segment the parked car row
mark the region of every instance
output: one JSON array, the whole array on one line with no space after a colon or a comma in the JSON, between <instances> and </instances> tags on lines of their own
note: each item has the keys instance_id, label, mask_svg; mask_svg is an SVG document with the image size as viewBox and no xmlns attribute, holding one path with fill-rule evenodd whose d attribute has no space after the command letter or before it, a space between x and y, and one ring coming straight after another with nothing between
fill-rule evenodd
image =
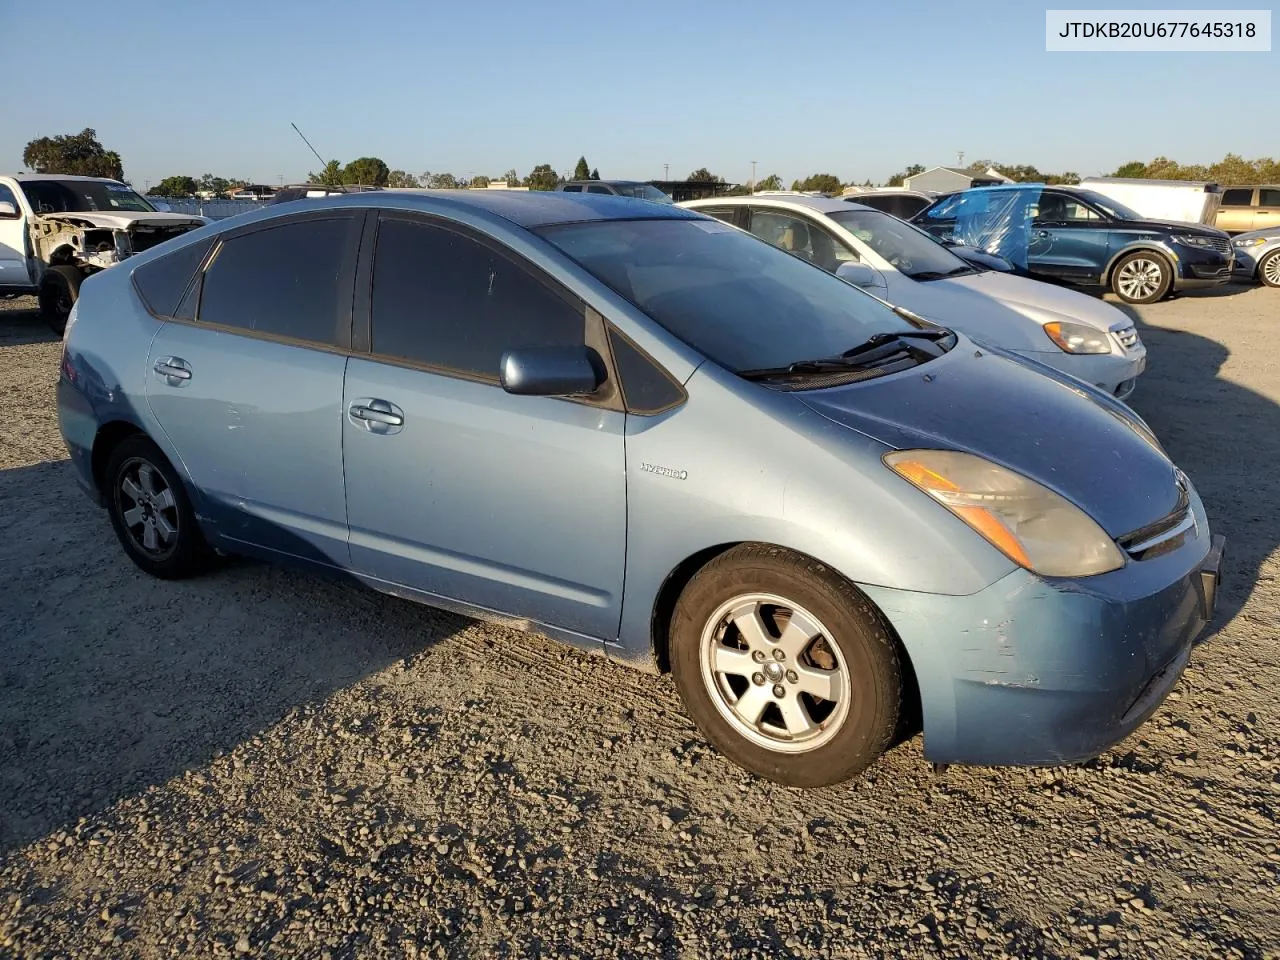
<instances>
[{"instance_id":1,"label":"parked car row","mask_svg":"<svg viewBox=\"0 0 1280 960\"><path fill-rule=\"evenodd\" d=\"M158 579L195 576L225 554L261 557L349 577L391 594L544 633L643 670L670 672L693 720L723 754L756 774L799 787L838 783L867 767L913 716L923 725L925 757L937 763L1060 764L1092 757L1143 724L1175 685L1216 602L1223 547L1193 486L1139 416L1118 398L1143 362L1137 333L1111 310L1065 289L974 269L925 232L866 207L800 198L750 197L701 210L589 192L373 192L285 202L192 231L86 278L66 327L58 386L59 422L79 483L106 512L126 555Z\"/></svg>"}]
</instances>

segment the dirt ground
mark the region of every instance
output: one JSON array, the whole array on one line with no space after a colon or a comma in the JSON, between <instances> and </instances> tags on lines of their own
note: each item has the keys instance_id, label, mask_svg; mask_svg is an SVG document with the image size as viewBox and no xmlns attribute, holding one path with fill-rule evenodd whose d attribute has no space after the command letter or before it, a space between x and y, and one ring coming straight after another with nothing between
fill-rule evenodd
<instances>
[{"instance_id":1,"label":"dirt ground","mask_svg":"<svg viewBox=\"0 0 1280 960\"><path fill-rule=\"evenodd\" d=\"M292 572L245 562L183 584L150 581L125 559L105 518L75 487L57 429L53 392L59 349L25 301L0 303L0 906L0 957L799 957L1280 957L1280 482L1280 290L1234 287L1135 310L1152 359L1133 402L1196 482L1229 549L1219 616L1176 691L1153 719L1117 749L1084 766L1049 770L953 768L936 776L922 760L918 738L894 750L858 782L816 792L789 790L747 776L711 751L685 717L672 684L524 635Z\"/></svg>"}]
</instances>

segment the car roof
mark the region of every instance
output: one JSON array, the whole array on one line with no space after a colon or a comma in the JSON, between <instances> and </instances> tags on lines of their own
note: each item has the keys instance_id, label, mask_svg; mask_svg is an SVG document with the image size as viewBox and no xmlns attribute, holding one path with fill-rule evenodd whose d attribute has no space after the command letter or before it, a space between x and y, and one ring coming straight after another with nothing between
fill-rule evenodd
<instances>
[{"instance_id":1,"label":"car roof","mask_svg":"<svg viewBox=\"0 0 1280 960\"><path fill-rule=\"evenodd\" d=\"M579 194L556 191L451 190L445 189L365 192L291 201L289 211L352 206L439 212L451 210L472 210L501 218L527 229L563 223L631 219L701 219L703 215L671 205L606 194Z\"/></svg>"},{"instance_id":2,"label":"car roof","mask_svg":"<svg viewBox=\"0 0 1280 960\"><path fill-rule=\"evenodd\" d=\"M647 185L646 181L639 181L616 179L605 179L601 180L589 179L583 180L576 179L566 181L561 185L574 184L580 184L584 185L593 183L611 185L624 185L628 186L639 185Z\"/></svg>"},{"instance_id":3,"label":"car roof","mask_svg":"<svg viewBox=\"0 0 1280 960\"><path fill-rule=\"evenodd\" d=\"M75 175L49 174L23 173L12 175L13 179L21 182L28 181L77 181L123 183L123 181L112 178Z\"/></svg>"},{"instance_id":4,"label":"car roof","mask_svg":"<svg viewBox=\"0 0 1280 960\"><path fill-rule=\"evenodd\" d=\"M709 206L767 205L781 208L802 208L821 213L844 212L859 205L844 199L791 194L771 195L767 192L748 196L708 198L683 202L680 206L694 210Z\"/></svg>"}]
</instances>

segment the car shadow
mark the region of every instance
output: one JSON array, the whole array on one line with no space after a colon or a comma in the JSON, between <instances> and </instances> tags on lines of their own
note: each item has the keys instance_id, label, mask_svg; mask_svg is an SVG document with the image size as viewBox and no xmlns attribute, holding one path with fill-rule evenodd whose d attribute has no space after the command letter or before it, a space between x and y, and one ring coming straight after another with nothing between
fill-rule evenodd
<instances>
[{"instance_id":1,"label":"car shadow","mask_svg":"<svg viewBox=\"0 0 1280 960\"><path fill-rule=\"evenodd\" d=\"M34 297L21 297L10 300L0 300L0 346L16 346L34 343L51 342L60 339L48 326L40 315L37 303Z\"/></svg>"},{"instance_id":2,"label":"car shadow","mask_svg":"<svg viewBox=\"0 0 1280 960\"><path fill-rule=\"evenodd\" d=\"M1154 324L1137 309L1112 298L1110 302L1132 319L1148 349L1148 365L1129 404L1148 422L1173 460L1190 475L1204 501L1212 529L1226 536L1223 582L1212 632L1221 629L1239 614L1262 575L1264 565L1280 543L1280 501L1268 492L1273 486L1276 456L1274 438L1280 438L1280 404L1220 375L1231 351L1221 342L1183 330ZM1236 296L1249 288L1233 287ZM1202 291L1187 296L1204 296Z\"/></svg>"},{"instance_id":3,"label":"car shadow","mask_svg":"<svg viewBox=\"0 0 1280 960\"><path fill-rule=\"evenodd\" d=\"M0 539L0 577L10 587L0 593L0 622L5 625L0 664L0 856L139 791L205 765L303 705L320 700L461 631L471 620L372 592L350 578L328 578L247 561L230 561L206 576L186 581L153 581L127 561L104 512L93 505L74 481L72 463L64 460L0 471L0 511L6 518L6 536ZM203 642L210 634L236 641L219 646Z\"/></svg>"}]
</instances>

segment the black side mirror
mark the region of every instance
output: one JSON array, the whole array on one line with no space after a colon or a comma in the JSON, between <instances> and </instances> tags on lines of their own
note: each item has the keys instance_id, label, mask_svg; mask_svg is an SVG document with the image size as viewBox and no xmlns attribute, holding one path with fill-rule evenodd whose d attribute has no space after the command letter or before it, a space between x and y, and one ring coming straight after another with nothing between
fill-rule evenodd
<instances>
[{"instance_id":1,"label":"black side mirror","mask_svg":"<svg viewBox=\"0 0 1280 960\"><path fill-rule=\"evenodd\" d=\"M514 395L559 397L568 396L586 396L595 393L604 382L606 375L603 361L595 351L585 346L532 346L506 351L500 360L500 382L505 391Z\"/></svg>"}]
</instances>

